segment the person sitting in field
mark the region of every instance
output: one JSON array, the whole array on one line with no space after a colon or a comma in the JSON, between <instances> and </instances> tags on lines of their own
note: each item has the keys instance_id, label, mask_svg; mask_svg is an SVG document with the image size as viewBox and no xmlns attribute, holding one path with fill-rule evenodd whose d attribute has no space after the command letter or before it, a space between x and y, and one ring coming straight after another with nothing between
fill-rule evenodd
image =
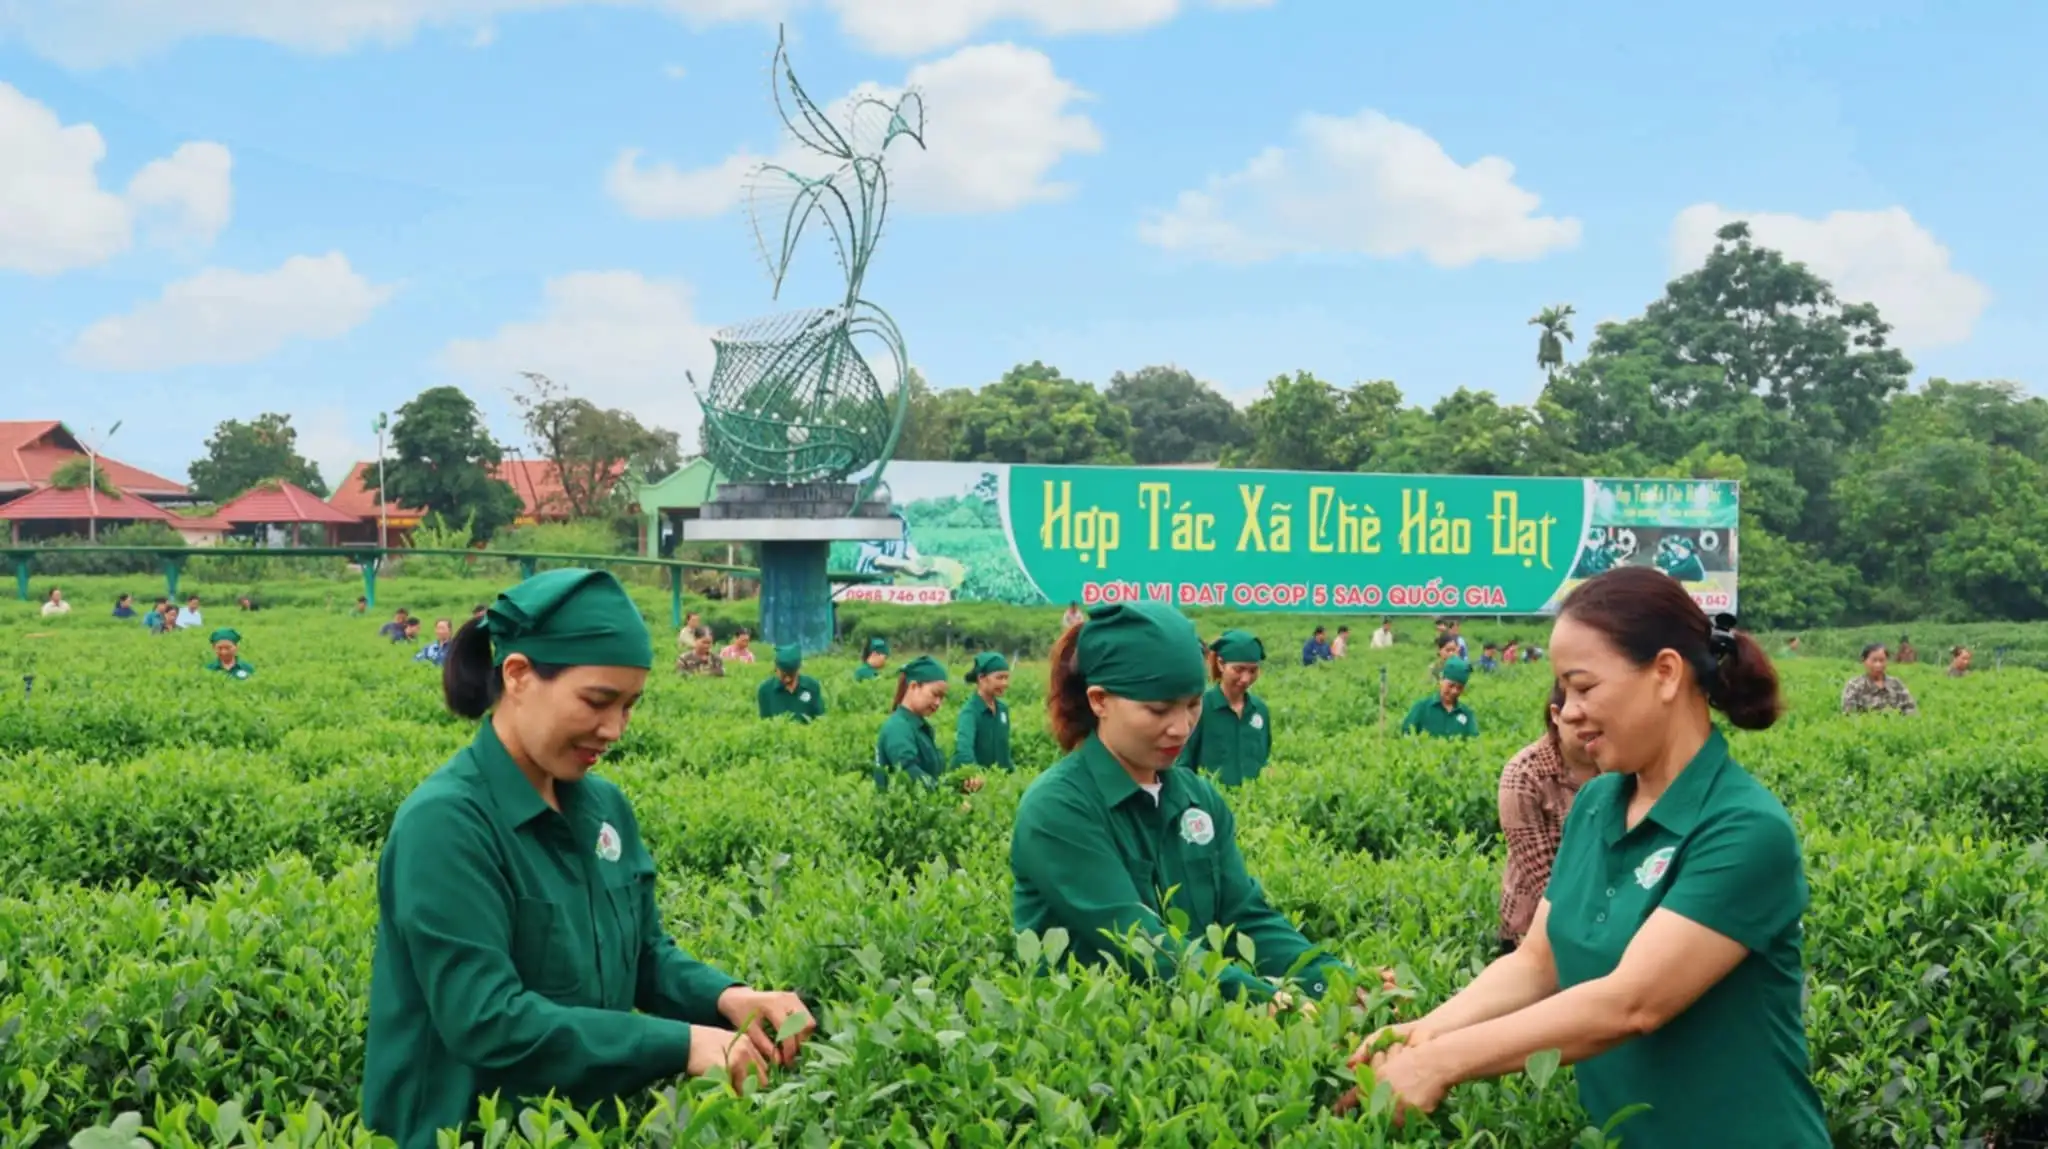
<instances>
[{"instance_id":1,"label":"person sitting in field","mask_svg":"<svg viewBox=\"0 0 2048 1149\"><path fill-rule=\"evenodd\" d=\"M410 612L405 608L399 608L394 613L392 620L381 626L378 632L379 636L385 638L394 643L405 641L407 624L410 619Z\"/></svg>"},{"instance_id":2,"label":"person sitting in field","mask_svg":"<svg viewBox=\"0 0 2048 1149\"><path fill-rule=\"evenodd\" d=\"M256 671L252 665L239 658L239 644L243 637L233 628L222 628L211 632L209 639L216 656L215 661L206 666L208 671L222 673L231 678L241 680L249 679Z\"/></svg>"},{"instance_id":3,"label":"person sitting in field","mask_svg":"<svg viewBox=\"0 0 2048 1149\"><path fill-rule=\"evenodd\" d=\"M756 660L751 648L751 632L749 628L742 626L735 631L732 642L721 651L720 658L727 662L753 664Z\"/></svg>"},{"instance_id":4,"label":"person sitting in field","mask_svg":"<svg viewBox=\"0 0 2048 1149\"><path fill-rule=\"evenodd\" d=\"M1910 691L1903 682L1887 673L1888 657L1884 643L1872 643L1863 648L1862 657L1865 672L1849 680L1843 687L1841 698L1842 712L1846 715L1879 711L1895 711L1908 716L1917 715L1917 706Z\"/></svg>"},{"instance_id":5,"label":"person sitting in field","mask_svg":"<svg viewBox=\"0 0 2048 1149\"><path fill-rule=\"evenodd\" d=\"M676 665L677 672L684 675L722 677L724 673L723 661L713 650L713 636L709 628L700 626L694 633L692 648L679 656Z\"/></svg>"},{"instance_id":6,"label":"person sitting in field","mask_svg":"<svg viewBox=\"0 0 2048 1149\"><path fill-rule=\"evenodd\" d=\"M872 680L878 678L887 661L890 651L886 639L875 637L869 640L864 649L862 657L862 664L855 669L853 676L856 681Z\"/></svg>"},{"instance_id":7,"label":"person sitting in field","mask_svg":"<svg viewBox=\"0 0 2048 1149\"><path fill-rule=\"evenodd\" d=\"M1949 677L1958 678L1966 676L1970 672L1972 661L1972 653L1967 647L1957 646L1951 650L1951 660L1947 673Z\"/></svg>"},{"instance_id":8,"label":"person sitting in field","mask_svg":"<svg viewBox=\"0 0 2048 1149\"><path fill-rule=\"evenodd\" d=\"M686 613L677 637L677 646L679 655L690 651L694 645L696 631L703 626L700 612L693 610Z\"/></svg>"},{"instance_id":9,"label":"person sitting in field","mask_svg":"<svg viewBox=\"0 0 2048 1149\"><path fill-rule=\"evenodd\" d=\"M175 611L169 599L160 598L144 617L143 623L151 634L163 634L175 626Z\"/></svg>"},{"instance_id":10,"label":"person sitting in field","mask_svg":"<svg viewBox=\"0 0 2048 1149\"><path fill-rule=\"evenodd\" d=\"M1577 791L1599 772L1577 732L1560 729L1559 721L1564 701L1564 687L1554 684L1545 709L1545 734L1512 757L1504 768L1498 788L1498 815L1507 849L1499 910L1501 954L1513 951L1527 934L1536 908L1548 886L1567 816Z\"/></svg>"},{"instance_id":11,"label":"person sitting in field","mask_svg":"<svg viewBox=\"0 0 2048 1149\"><path fill-rule=\"evenodd\" d=\"M355 604L351 610L351 615L355 617L362 617L367 615L369 608L367 596L360 596L355 600Z\"/></svg>"},{"instance_id":12,"label":"person sitting in field","mask_svg":"<svg viewBox=\"0 0 2048 1149\"><path fill-rule=\"evenodd\" d=\"M118 597L112 613L112 617L123 620L136 618L132 595L124 593Z\"/></svg>"},{"instance_id":13,"label":"person sitting in field","mask_svg":"<svg viewBox=\"0 0 2048 1149\"><path fill-rule=\"evenodd\" d=\"M1441 632L1436 639L1436 655L1430 669L1432 681L1441 681L1444 668L1450 661L1459 658L1457 637Z\"/></svg>"},{"instance_id":14,"label":"person sitting in field","mask_svg":"<svg viewBox=\"0 0 2048 1149\"><path fill-rule=\"evenodd\" d=\"M1347 656L1350 630L1347 624L1339 627L1334 638L1331 643L1332 658L1341 660Z\"/></svg>"},{"instance_id":15,"label":"person sitting in field","mask_svg":"<svg viewBox=\"0 0 2048 1149\"><path fill-rule=\"evenodd\" d=\"M1333 655L1327 639L1327 627L1317 626L1302 647L1301 656L1302 665L1307 666L1332 660Z\"/></svg>"},{"instance_id":16,"label":"person sitting in field","mask_svg":"<svg viewBox=\"0 0 2048 1149\"><path fill-rule=\"evenodd\" d=\"M1482 657L1479 664L1479 669L1485 672L1491 672L1497 670L1502 664L1499 655L1499 648L1495 643L1487 642L1482 645Z\"/></svg>"},{"instance_id":17,"label":"person sitting in field","mask_svg":"<svg viewBox=\"0 0 2048 1149\"><path fill-rule=\"evenodd\" d=\"M52 587L41 609L41 616L45 618L69 614L71 608L70 603L64 599L61 589Z\"/></svg>"},{"instance_id":18,"label":"person sitting in field","mask_svg":"<svg viewBox=\"0 0 2048 1149\"><path fill-rule=\"evenodd\" d=\"M177 613L175 625L178 630L198 629L204 626L201 608L201 599L194 595L189 597L184 608Z\"/></svg>"},{"instance_id":19,"label":"person sitting in field","mask_svg":"<svg viewBox=\"0 0 2048 1149\"><path fill-rule=\"evenodd\" d=\"M816 679L800 673L803 661L802 649L794 644L776 648L774 664L775 674L762 682L757 691L757 704L759 715L763 719L786 716L795 718L801 723L806 723L825 714L826 706L822 690Z\"/></svg>"},{"instance_id":20,"label":"person sitting in field","mask_svg":"<svg viewBox=\"0 0 2048 1149\"><path fill-rule=\"evenodd\" d=\"M1475 713L1460 700L1471 675L1471 666L1463 659L1454 657L1445 662L1436 694L1419 700L1412 706L1402 724L1402 733L1421 733L1436 737L1476 737L1480 731Z\"/></svg>"},{"instance_id":21,"label":"person sitting in field","mask_svg":"<svg viewBox=\"0 0 2048 1149\"><path fill-rule=\"evenodd\" d=\"M434 640L415 654L414 660L440 666L444 664L448 647L453 635L453 626L449 619L444 618L435 620Z\"/></svg>"},{"instance_id":22,"label":"person sitting in field","mask_svg":"<svg viewBox=\"0 0 2048 1149\"><path fill-rule=\"evenodd\" d=\"M1908 636L1902 635L1896 661L1901 664L1912 664L1918 661L1917 651L1911 642Z\"/></svg>"},{"instance_id":23,"label":"person sitting in field","mask_svg":"<svg viewBox=\"0 0 2048 1149\"><path fill-rule=\"evenodd\" d=\"M1391 620L1384 620L1379 628L1374 632L1371 642L1371 647L1375 649L1390 648L1394 643L1393 625Z\"/></svg>"},{"instance_id":24,"label":"person sitting in field","mask_svg":"<svg viewBox=\"0 0 2048 1149\"><path fill-rule=\"evenodd\" d=\"M403 641L409 644L415 644L419 642L421 634L421 622L417 617L407 618L404 630Z\"/></svg>"}]
</instances>

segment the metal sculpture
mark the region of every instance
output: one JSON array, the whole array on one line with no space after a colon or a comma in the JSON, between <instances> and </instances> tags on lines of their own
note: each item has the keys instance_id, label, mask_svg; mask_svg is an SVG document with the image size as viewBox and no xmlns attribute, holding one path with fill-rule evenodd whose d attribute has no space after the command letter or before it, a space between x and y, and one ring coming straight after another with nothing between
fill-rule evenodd
<instances>
[{"instance_id":1,"label":"metal sculpture","mask_svg":"<svg viewBox=\"0 0 2048 1149\"><path fill-rule=\"evenodd\" d=\"M808 225L823 221L845 274L844 296L832 306L778 314L722 329L713 336L716 357L708 385L697 389L704 412L704 449L727 482L788 485L841 483L865 467L875 466L855 503L872 493L901 433L908 410L908 359L902 336L888 313L861 297L863 280L884 226L890 185L882 156L893 142L906 137L923 149L923 103L914 90L892 102L860 93L845 100L839 123L807 95L790 66L784 37L779 35L773 63L774 103L784 126L799 146L783 163L763 163L750 177L747 200L755 234L778 299ZM865 339L878 341L895 366L895 394L890 396L857 345Z\"/></svg>"}]
</instances>

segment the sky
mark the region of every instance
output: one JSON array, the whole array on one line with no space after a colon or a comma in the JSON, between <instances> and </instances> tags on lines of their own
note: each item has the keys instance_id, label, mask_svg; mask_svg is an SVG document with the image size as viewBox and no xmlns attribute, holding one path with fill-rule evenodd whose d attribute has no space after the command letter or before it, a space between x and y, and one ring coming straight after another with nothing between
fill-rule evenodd
<instances>
[{"instance_id":1,"label":"sky","mask_svg":"<svg viewBox=\"0 0 2048 1149\"><path fill-rule=\"evenodd\" d=\"M284 411L330 483L377 450L372 421L431 385L463 386L507 443L524 445L509 397L527 370L694 439L716 328L836 300L843 281L822 233L807 238L777 299L748 211L761 163L799 160L771 97L778 26L802 86L836 115L852 93L921 96L924 140L889 147L891 210L862 294L896 318L917 369L937 387L979 386L1034 358L1094 383L1150 364L1177 364L1246 403L1274 376L1305 369L1338 384L1386 377L1423 404L1463 386L1528 403L1541 386L1529 318L1548 304L1574 305L1581 349L1598 321L1634 316L1701 257L1731 218L1884 313L1917 378L2048 380L2048 231L2037 227L2048 182L2048 82L2038 77L2048 6L2013 1L1817 0L1678 6L1584 0L1553 10L1474 0L1400 6L1319 0L63 0L0 0L0 418L59 418L116 457L179 478L221 420Z\"/></svg>"}]
</instances>

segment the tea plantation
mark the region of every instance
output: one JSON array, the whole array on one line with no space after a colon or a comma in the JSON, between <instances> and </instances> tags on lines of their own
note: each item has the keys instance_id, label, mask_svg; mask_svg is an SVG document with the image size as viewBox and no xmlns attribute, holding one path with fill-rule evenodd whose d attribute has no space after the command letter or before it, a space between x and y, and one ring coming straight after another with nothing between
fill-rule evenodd
<instances>
[{"instance_id":1,"label":"tea plantation","mask_svg":"<svg viewBox=\"0 0 2048 1149\"><path fill-rule=\"evenodd\" d=\"M1276 904L1363 969L1395 965L1402 990L1311 1018L1223 1004L1202 970L1162 989L1099 973L1032 974L1041 941L1009 931L1008 829L1018 796L1055 750L1044 729L1042 664L1022 665L1012 689L1019 773L994 778L964 813L953 799L875 791L866 770L891 683L852 683L850 660L813 659L833 712L813 727L757 721L752 698L767 662L688 682L659 667L623 745L600 768L629 792L660 865L666 923L691 950L758 984L799 989L822 1006L822 1027L798 1069L741 1098L716 1081L690 1081L597 1116L500 1105L469 1138L480 1145L1016 1146L1605 1146L1626 1133L1586 1130L1566 1070L1458 1089L1433 1120L1394 1130L1382 1115L1331 1116L1348 1050L1370 1028L1427 1007L1457 989L1491 953L1501 860L1494 791L1502 763L1538 732L1546 665L1477 677L1469 696L1488 734L1462 746L1394 735L1404 705L1429 689L1419 629L1391 652L1355 648L1346 662L1310 669L1290 665L1288 627L1267 623L1276 764L1233 798L1248 858ZM440 707L437 671L316 597L257 613L208 615L243 631L252 680L209 675L199 634L150 637L79 592L73 617L45 622L23 603L0 612L0 983L0 1145L374 1145L355 1120L375 916L375 851L399 801L471 733ZM1836 702L1851 662L1814 658L1783 664L1794 712L1777 730L1734 738L1737 756L1783 798L1801 824L1811 880L1808 1022L1818 1080L1839 1146L2023 1146L2048 1137L2048 675L2013 668L1950 680L1938 664L1901 667L1923 714L1845 720ZM487 592L479 583L447 591L458 617ZM1381 667L1392 673L1387 725L1378 711ZM1026 613L1020 626L1051 632L1054 612ZM666 602L645 591L649 618L666 620ZM948 747L954 702L935 724Z\"/></svg>"}]
</instances>

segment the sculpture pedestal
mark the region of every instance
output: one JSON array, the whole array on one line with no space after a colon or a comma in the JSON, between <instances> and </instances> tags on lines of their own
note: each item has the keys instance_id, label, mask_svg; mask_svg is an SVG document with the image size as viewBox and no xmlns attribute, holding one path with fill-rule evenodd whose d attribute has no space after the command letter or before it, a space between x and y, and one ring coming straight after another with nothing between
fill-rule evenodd
<instances>
[{"instance_id":1,"label":"sculpture pedestal","mask_svg":"<svg viewBox=\"0 0 2048 1149\"><path fill-rule=\"evenodd\" d=\"M813 484L786 486L763 484L727 484L701 510L700 518L683 523L683 538L693 542L747 542L757 544L761 586L760 638L775 647L798 646L806 655L824 652L835 638L834 609L828 567L832 542L901 539L904 523L889 514L888 503L876 501L853 507L856 488L848 484Z\"/></svg>"}]
</instances>

